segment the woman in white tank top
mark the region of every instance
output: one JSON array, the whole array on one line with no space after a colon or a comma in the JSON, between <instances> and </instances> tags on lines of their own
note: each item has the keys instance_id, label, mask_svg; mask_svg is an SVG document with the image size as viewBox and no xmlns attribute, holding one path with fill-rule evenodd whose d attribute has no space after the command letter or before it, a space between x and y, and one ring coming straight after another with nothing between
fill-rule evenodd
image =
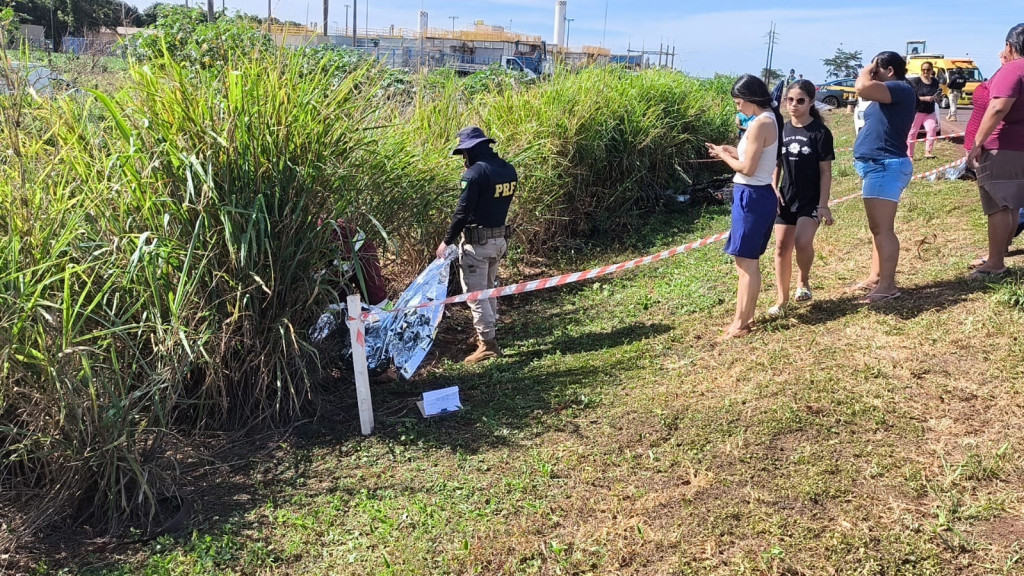
<instances>
[{"instance_id":1,"label":"woman in white tank top","mask_svg":"<svg viewBox=\"0 0 1024 576\"><path fill-rule=\"evenodd\" d=\"M738 284L736 309L733 321L722 336L722 340L745 336L751 332L761 283L759 257L765 252L769 242L777 213L778 198L772 183L772 175L779 158L779 139L783 120L763 81L753 75L742 75L732 87L732 96L738 111L755 116L737 147L707 144L710 156L723 160L735 171L731 229L724 251L734 257L739 279Z\"/></svg>"}]
</instances>

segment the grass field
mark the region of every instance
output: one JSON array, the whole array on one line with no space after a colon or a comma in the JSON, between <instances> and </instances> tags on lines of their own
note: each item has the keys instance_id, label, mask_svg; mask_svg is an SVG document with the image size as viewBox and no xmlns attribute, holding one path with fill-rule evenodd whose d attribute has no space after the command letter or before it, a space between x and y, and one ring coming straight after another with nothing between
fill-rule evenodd
<instances>
[{"instance_id":1,"label":"grass field","mask_svg":"<svg viewBox=\"0 0 1024 576\"><path fill-rule=\"evenodd\" d=\"M967 281L966 264L984 248L985 230L973 182L912 182L896 219L902 246L898 278L904 297L871 307L859 306L844 288L866 274L871 240L859 199L835 207L836 225L819 232L812 282L815 298L779 320L761 320L753 336L723 344L714 341L732 317L736 281L731 261L715 245L609 279L507 299L498 330L506 357L480 366L461 365L469 314L459 306L445 322L438 358L412 382L375 390L377 432L360 438L350 381L338 378L338 403L285 437L255 436L195 468L193 528L180 538L108 549L85 542L64 558L36 558L34 572L101 575L298 574L725 574L973 575L1024 574L1024 452L1020 273L995 286ZM546 268L570 271L654 252L728 228L728 208L710 206L685 213L657 215L621 237L583 248ZM460 385L465 411L451 418L423 421L412 404L419 392ZM839 153L833 197L858 190L848 152ZM852 145L851 116L836 113L827 117L840 147ZM761 260L765 278L758 310L775 303L771 251ZM960 147L945 140L936 147L941 159L915 164L917 173L959 157ZM1009 263L1020 270L1020 251L1014 251Z\"/></svg>"}]
</instances>

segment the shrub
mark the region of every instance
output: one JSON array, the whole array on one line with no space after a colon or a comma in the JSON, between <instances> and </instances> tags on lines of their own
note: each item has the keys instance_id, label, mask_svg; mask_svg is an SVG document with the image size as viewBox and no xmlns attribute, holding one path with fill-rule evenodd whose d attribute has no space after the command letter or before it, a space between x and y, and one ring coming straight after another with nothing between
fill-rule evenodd
<instances>
[{"instance_id":1,"label":"shrub","mask_svg":"<svg viewBox=\"0 0 1024 576\"><path fill-rule=\"evenodd\" d=\"M250 17L240 16L231 17L222 16L211 22L207 22L207 14L200 8L190 8L174 5L162 4L157 6L157 23L146 32L133 35L127 41L126 53L139 61L162 60L165 53L175 62L185 66L201 69L209 69L227 66L233 59L270 50L275 46L270 36L258 30L256 21Z\"/></svg>"}]
</instances>

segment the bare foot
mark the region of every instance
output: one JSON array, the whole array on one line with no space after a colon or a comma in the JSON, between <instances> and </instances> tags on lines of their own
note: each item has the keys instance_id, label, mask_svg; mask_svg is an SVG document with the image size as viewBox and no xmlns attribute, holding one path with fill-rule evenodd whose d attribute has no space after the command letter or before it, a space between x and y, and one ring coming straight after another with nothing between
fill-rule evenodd
<instances>
[{"instance_id":1,"label":"bare foot","mask_svg":"<svg viewBox=\"0 0 1024 576\"><path fill-rule=\"evenodd\" d=\"M732 339L745 337L752 332L752 326L748 324L737 328L730 326L718 339L719 342L723 342Z\"/></svg>"}]
</instances>

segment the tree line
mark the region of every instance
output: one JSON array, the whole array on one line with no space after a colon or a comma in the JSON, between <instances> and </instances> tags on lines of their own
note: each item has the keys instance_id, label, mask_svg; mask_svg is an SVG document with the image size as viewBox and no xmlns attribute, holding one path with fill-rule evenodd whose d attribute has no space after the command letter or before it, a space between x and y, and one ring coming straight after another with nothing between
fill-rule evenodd
<instances>
[{"instance_id":1,"label":"tree line","mask_svg":"<svg viewBox=\"0 0 1024 576\"><path fill-rule=\"evenodd\" d=\"M12 0L0 0L0 5L5 4L13 9L16 20L23 25L38 25L44 27L44 35L53 42L54 49L60 51L64 36L86 36L90 33L106 28L112 29L120 26L131 27L146 27L154 25L160 17L164 7L180 7L180 3L158 2L141 11L133 5L121 0ZM266 19L256 16L247 17L258 24L266 23ZM270 18L273 24L297 24L298 23ZM203 10L197 6L196 10Z\"/></svg>"}]
</instances>

